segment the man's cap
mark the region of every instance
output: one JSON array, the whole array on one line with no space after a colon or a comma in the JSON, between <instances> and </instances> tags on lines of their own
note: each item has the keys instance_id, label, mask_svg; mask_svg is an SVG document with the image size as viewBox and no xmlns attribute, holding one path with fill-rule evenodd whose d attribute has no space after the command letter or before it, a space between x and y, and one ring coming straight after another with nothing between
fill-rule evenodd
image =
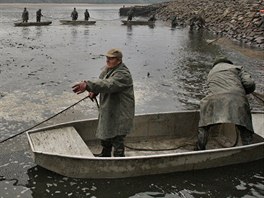
<instances>
[{"instance_id":1,"label":"man's cap","mask_svg":"<svg viewBox=\"0 0 264 198\"><path fill-rule=\"evenodd\" d=\"M105 56L107 57L111 57L122 58L123 57L122 52L118 49L114 48L114 49L109 50Z\"/></svg>"}]
</instances>

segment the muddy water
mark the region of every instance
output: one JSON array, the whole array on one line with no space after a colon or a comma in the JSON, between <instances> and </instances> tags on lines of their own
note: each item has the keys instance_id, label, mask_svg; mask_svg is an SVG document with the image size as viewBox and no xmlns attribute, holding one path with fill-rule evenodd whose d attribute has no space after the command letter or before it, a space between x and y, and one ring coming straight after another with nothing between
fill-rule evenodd
<instances>
[{"instance_id":1,"label":"muddy water","mask_svg":"<svg viewBox=\"0 0 264 198\"><path fill-rule=\"evenodd\" d=\"M20 4L0 4L0 52L1 56L0 69L0 139L4 139L28 128L55 114L81 99L86 95L75 96L71 91L71 86L79 80L96 79L105 63L104 53L109 49L114 47L121 48L124 54L124 62L130 68L134 81L136 101L136 113L164 112L199 108L199 101L206 93L205 83L206 75L211 67L212 61L216 56L223 55L228 56L236 64L244 65L256 81L258 92L264 93L264 75L263 52L248 50L240 47L234 48L232 43L218 41L208 45L206 41L215 37L204 31L189 31L188 27L171 29L166 22L157 22L155 27L141 26L128 27L121 25L118 9L121 5L65 5L31 4L24 5ZM88 180L73 179L60 176L45 170L35 165L32 160L26 137L22 135L0 145L0 197L173 197L240 197L247 196L260 197L264 195L263 168L264 160L249 164L205 171L128 179L116 180ZM54 123L97 116L97 105L87 100L45 124ZM44 16L41 21L52 20L52 25L40 27L14 27L13 23L20 20L22 10L26 5L30 14L30 21L35 21L35 11L41 7ZM74 26L60 25L59 19L69 19L72 8L76 6L80 18L83 18L83 13L86 8L90 10L91 20L97 20L96 26ZM255 100L253 96L249 96L251 105L254 110L264 110Z\"/></svg>"}]
</instances>

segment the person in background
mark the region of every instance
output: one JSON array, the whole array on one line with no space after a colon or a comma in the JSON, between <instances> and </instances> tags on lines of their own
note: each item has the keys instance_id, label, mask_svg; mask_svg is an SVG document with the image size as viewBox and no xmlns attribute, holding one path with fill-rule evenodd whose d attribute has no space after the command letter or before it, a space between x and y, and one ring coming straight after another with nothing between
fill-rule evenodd
<instances>
[{"instance_id":1,"label":"person in background","mask_svg":"<svg viewBox=\"0 0 264 198\"><path fill-rule=\"evenodd\" d=\"M195 26L197 29L201 29L205 27L205 21L203 17L199 14L197 15L198 14L194 14L192 18L191 18L189 22L190 24L190 29L193 29Z\"/></svg>"},{"instance_id":2,"label":"person in background","mask_svg":"<svg viewBox=\"0 0 264 198\"><path fill-rule=\"evenodd\" d=\"M134 8L132 8L128 11L127 15L128 13L128 16L127 21L131 21L134 16Z\"/></svg>"},{"instance_id":3,"label":"person in background","mask_svg":"<svg viewBox=\"0 0 264 198\"><path fill-rule=\"evenodd\" d=\"M148 20L148 21L152 21L155 22L156 21L155 14L153 14Z\"/></svg>"},{"instance_id":4,"label":"person in background","mask_svg":"<svg viewBox=\"0 0 264 198\"><path fill-rule=\"evenodd\" d=\"M262 10L260 10L260 14L261 18L259 25L259 28L260 26L261 30L264 30L264 9Z\"/></svg>"},{"instance_id":5,"label":"person in background","mask_svg":"<svg viewBox=\"0 0 264 198\"><path fill-rule=\"evenodd\" d=\"M177 17L175 14L172 18L171 23L171 27L176 27L178 24Z\"/></svg>"},{"instance_id":6,"label":"person in background","mask_svg":"<svg viewBox=\"0 0 264 198\"><path fill-rule=\"evenodd\" d=\"M41 22L41 17L43 16L41 12L41 9L39 9L36 13L36 20L37 22Z\"/></svg>"},{"instance_id":7,"label":"person in background","mask_svg":"<svg viewBox=\"0 0 264 198\"><path fill-rule=\"evenodd\" d=\"M24 22L28 22L29 16L29 12L28 14L27 8L24 8L24 10L22 14L22 21Z\"/></svg>"},{"instance_id":8,"label":"person in background","mask_svg":"<svg viewBox=\"0 0 264 198\"><path fill-rule=\"evenodd\" d=\"M236 125L236 130L240 132L240 135L243 145L247 145L252 143L253 136L254 130L253 132L252 120L249 103L246 94L252 93L255 89L255 83L250 74L246 72L242 66L235 65L229 60L225 57L221 57L215 61L212 68L207 77L208 91L209 92L207 96L201 100L200 105L200 118L198 132L198 141L195 150L205 150L208 138L209 129L213 126L218 124L225 123L232 123Z\"/></svg>"},{"instance_id":9,"label":"person in background","mask_svg":"<svg viewBox=\"0 0 264 198\"><path fill-rule=\"evenodd\" d=\"M89 20L90 16L89 11L88 13L88 9L86 9L84 13L84 20L87 21Z\"/></svg>"},{"instance_id":10,"label":"person in background","mask_svg":"<svg viewBox=\"0 0 264 198\"><path fill-rule=\"evenodd\" d=\"M95 97L100 94L99 104L100 102L99 115L99 120L96 135L101 141L101 144L103 148L101 153L94 156L99 157L111 157L112 153L112 148L114 148L113 157L124 157L125 155L124 139L128 133L132 131L135 111L135 104L133 82L131 74L129 70L123 62L122 59L122 52L118 49L110 49L106 55L106 65L100 75L98 80L93 81L89 80L78 83L72 87L74 92L78 94L88 91L90 99L96 99Z\"/></svg>"},{"instance_id":11,"label":"person in background","mask_svg":"<svg viewBox=\"0 0 264 198\"><path fill-rule=\"evenodd\" d=\"M75 21L78 19L78 11L77 13L76 9L75 7L71 14L72 20Z\"/></svg>"}]
</instances>

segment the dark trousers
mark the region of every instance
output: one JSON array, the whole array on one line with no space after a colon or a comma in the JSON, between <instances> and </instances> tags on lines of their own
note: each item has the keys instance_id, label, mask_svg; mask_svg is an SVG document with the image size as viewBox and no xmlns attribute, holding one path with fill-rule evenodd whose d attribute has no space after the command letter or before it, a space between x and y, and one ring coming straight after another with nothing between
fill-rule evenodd
<instances>
[{"instance_id":1,"label":"dark trousers","mask_svg":"<svg viewBox=\"0 0 264 198\"><path fill-rule=\"evenodd\" d=\"M210 127L215 126L213 125L208 125L210 126L201 127L198 128L198 135L197 150L205 150L208 141L209 131ZM252 143L253 137L253 132L250 131L246 128L242 126L238 125L236 125L236 131L237 129L240 133L240 135L242 142L243 145L247 145Z\"/></svg>"},{"instance_id":2,"label":"dark trousers","mask_svg":"<svg viewBox=\"0 0 264 198\"><path fill-rule=\"evenodd\" d=\"M108 154L110 151L110 155L111 157L112 146L114 149L114 153L112 154L116 157L124 157L124 141L125 135L117 135L119 136L115 136L115 137L102 140L101 139L101 144L103 148L103 151L106 150Z\"/></svg>"}]
</instances>

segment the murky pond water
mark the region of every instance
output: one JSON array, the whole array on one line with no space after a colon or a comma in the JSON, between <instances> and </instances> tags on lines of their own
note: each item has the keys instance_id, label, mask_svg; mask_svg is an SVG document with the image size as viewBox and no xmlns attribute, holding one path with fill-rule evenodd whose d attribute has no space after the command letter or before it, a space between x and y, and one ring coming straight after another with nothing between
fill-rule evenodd
<instances>
[{"instance_id":1,"label":"murky pond water","mask_svg":"<svg viewBox=\"0 0 264 198\"><path fill-rule=\"evenodd\" d=\"M264 93L264 71L263 56L248 56L240 51L222 45L208 44L205 40L215 38L205 31L189 31L188 27L171 29L168 23L158 21L154 27L144 26L135 26L129 27L121 25L118 9L121 5L53 5L45 4L33 5L12 4L14 5L0 4L0 52L1 56L0 69L0 140L4 139L28 128L55 114L81 99L86 95L77 96L71 92L71 86L78 81L88 79L96 79L105 63L105 59L102 55L109 49L115 47L122 49L125 63L130 69L134 79L136 102L136 113L164 112L199 108L199 100L206 94L205 82L207 74L211 67L213 59L217 56L222 55L228 56L235 64L242 65L248 70L256 81L258 92ZM264 160L247 164L202 171L125 179L107 180L73 179L60 176L36 166L32 161L31 155L25 135L21 135L0 145L0 197L129 197L260 197L264 195ZM87 100L45 124L97 116L97 108L95 104ZM52 25L39 27L14 27L13 23L20 20L22 10L26 5L30 14L30 21L35 21L35 13L40 7L44 16L43 20L52 20ZM60 25L59 19L69 19L72 8L76 7L82 19L84 10L88 7L93 21L97 21L96 25L88 26L74 26ZM254 110L263 110L262 106L256 102L253 96L249 96L251 105Z\"/></svg>"}]
</instances>

